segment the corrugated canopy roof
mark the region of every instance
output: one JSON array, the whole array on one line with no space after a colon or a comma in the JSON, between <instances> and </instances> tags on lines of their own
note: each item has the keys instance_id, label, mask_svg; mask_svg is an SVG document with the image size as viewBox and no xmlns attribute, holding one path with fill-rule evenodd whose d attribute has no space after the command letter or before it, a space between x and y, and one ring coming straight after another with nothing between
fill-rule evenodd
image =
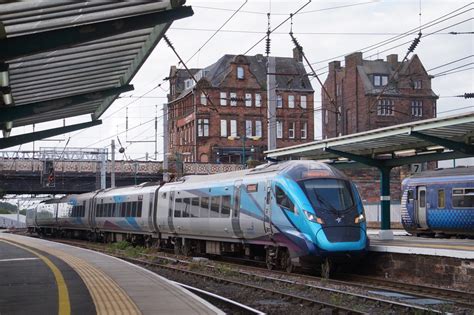
<instances>
[{"instance_id":1,"label":"corrugated canopy roof","mask_svg":"<svg viewBox=\"0 0 474 315\"><path fill-rule=\"evenodd\" d=\"M308 158L318 160L345 158L373 166L385 166L390 167L435 160L439 160L474 156L474 111L460 116L454 116L425 120L383 128L335 138L312 142L305 144L282 148L265 152L268 157L277 159L302 158Z\"/></svg>"},{"instance_id":2,"label":"corrugated canopy roof","mask_svg":"<svg viewBox=\"0 0 474 315\"><path fill-rule=\"evenodd\" d=\"M133 77L174 20L193 15L190 7L182 6L184 1L169 1L79 2L63 1L47 1L4 3L0 5L0 74L7 69L9 78L8 84L3 83L0 75L0 82L3 86L0 101L0 129L5 129L7 136L10 128L90 113L95 122L121 93L134 89L129 84ZM9 93L14 98L12 103L4 96Z\"/></svg>"}]
</instances>

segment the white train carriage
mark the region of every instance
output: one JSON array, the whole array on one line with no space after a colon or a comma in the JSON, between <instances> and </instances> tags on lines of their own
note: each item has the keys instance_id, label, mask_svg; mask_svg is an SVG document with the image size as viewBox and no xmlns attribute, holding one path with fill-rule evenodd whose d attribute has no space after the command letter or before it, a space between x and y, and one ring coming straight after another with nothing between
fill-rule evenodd
<instances>
[{"instance_id":1,"label":"white train carriage","mask_svg":"<svg viewBox=\"0 0 474 315\"><path fill-rule=\"evenodd\" d=\"M58 226L57 221L57 213L58 203L59 199L49 199L38 204L35 210L35 218L34 222L35 228L39 234L50 234L55 232Z\"/></svg>"},{"instance_id":2,"label":"white train carriage","mask_svg":"<svg viewBox=\"0 0 474 315\"><path fill-rule=\"evenodd\" d=\"M107 239L120 240L124 238L127 234L152 236L156 234L154 209L156 193L160 187L155 183L145 183L137 186L131 186L104 190L98 192L92 200L92 209L90 221L91 226L95 233Z\"/></svg>"}]
</instances>

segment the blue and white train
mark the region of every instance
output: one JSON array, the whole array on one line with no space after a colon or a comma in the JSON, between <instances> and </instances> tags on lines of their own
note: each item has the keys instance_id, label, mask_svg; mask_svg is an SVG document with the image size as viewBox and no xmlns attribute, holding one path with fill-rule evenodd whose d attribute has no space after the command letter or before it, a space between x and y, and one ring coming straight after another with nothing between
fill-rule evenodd
<instances>
[{"instance_id":1,"label":"blue and white train","mask_svg":"<svg viewBox=\"0 0 474 315\"><path fill-rule=\"evenodd\" d=\"M279 163L271 163L252 169L222 174L186 176L175 182L159 185L147 183L137 186L108 189L46 202L39 205L34 216L30 215L28 224L30 229L43 233L67 233L114 241L131 238L174 248L176 253L193 254L230 255L265 260L269 268L278 268L291 271L294 266L312 267L322 262L348 262L363 255L368 247L364 209L356 187L342 173L326 164L312 161L288 161ZM51 213L46 221L40 219L44 211Z\"/></svg>"},{"instance_id":2,"label":"blue and white train","mask_svg":"<svg viewBox=\"0 0 474 315\"><path fill-rule=\"evenodd\" d=\"M423 172L406 179L402 183L402 223L405 229L410 233L416 235L424 235L435 236L436 234L445 235L474 236L474 167L446 169Z\"/></svg>"}]
</instances>

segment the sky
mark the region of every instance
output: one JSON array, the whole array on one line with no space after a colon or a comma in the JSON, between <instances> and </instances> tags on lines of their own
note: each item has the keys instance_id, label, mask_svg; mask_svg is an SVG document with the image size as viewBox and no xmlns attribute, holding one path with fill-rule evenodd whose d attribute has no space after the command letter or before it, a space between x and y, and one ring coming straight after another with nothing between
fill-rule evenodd
<instances>
[{"instance_id":1,"label":"sky","mask_svg":"<svg viewBox=\"0 0 474 315\"><path fill-rule=\"evenodd\" d=\"M271 1L267 0L211 1L189 0L185 3L193 8L194 16L173 22L167 34L178 53L190 68L201 68L212 64L225 54L265 54L265 40L260 41L266 34L268 22L266 13L270 12L271 38L271 56L290 57L294 46L288 33L292 30L321 81L325 81L328 62L335 60L344 60L344 55L357 51L362 51L364 60L385 59L388 54L398 54L400 59L404 57L421 24L423 37L415 50L429 74L436 76L432 79L432 89L440 97L437 103L438 116L459 115L474 110L474 99L465 99L454 96L474 91L474 75L473 4L467 1L445 0L331 1ZM116 154L117 159L144 160L147 153L150 159L155 159L155 140L154 117L158 116L158 149L157 160L163 160L163 127L162 113L169 87L168 81L164 80L169 74L170 65L178 65L178 58L162 39L132 81L135 90L121 95L102 116L102 125L36 142L6 149L10 151L25 151L47 147L68 148L110 148L111 139L115 140L117 146L126 148L124 154ZM321 87L314 78L311 82L315 93L315 137L321 137L321 115L318 109L321 105ZM35 125L35 131L62 126L63 120ZM66 125L90 121L90 115L66 118ZM13 129L12 135L32 132L31 125ZM296 12L304 6L301 10L290 19L290 13ZM311 73L311 69L305 62L306 71ZM128 111L128 131L125 121ZM462 33L454 35L449 32Z\"/></svg>"}]
</instances>

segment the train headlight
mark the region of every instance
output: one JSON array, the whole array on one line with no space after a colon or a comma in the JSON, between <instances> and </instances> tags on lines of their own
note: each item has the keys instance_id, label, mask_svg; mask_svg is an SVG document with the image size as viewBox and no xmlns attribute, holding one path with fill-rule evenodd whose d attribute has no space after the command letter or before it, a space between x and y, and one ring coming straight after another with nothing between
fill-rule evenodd
<instances>
[{"instance_id":1,"label":"train headlight","mask_svg":"<svg viewBox=\"0 0 474 315\"><path fill-rule=\"evenodd\" d=\"M365 221L365 219L364 214L361 214L355 218L355 223L358 224L356 223L361 223Z\"/></svg>"},{"instance_id":2,"label":"train headlight","mask_svg":"<svg viewBox=\"0 0 474 315\"><path fill-rule=\"evenodd\" d=\"M316 216L316 215L305 210L303 210L303 211L305 215L308 220L317 223L322 224L324 223L322 219Z\"/></svg>"}]
</instances>

